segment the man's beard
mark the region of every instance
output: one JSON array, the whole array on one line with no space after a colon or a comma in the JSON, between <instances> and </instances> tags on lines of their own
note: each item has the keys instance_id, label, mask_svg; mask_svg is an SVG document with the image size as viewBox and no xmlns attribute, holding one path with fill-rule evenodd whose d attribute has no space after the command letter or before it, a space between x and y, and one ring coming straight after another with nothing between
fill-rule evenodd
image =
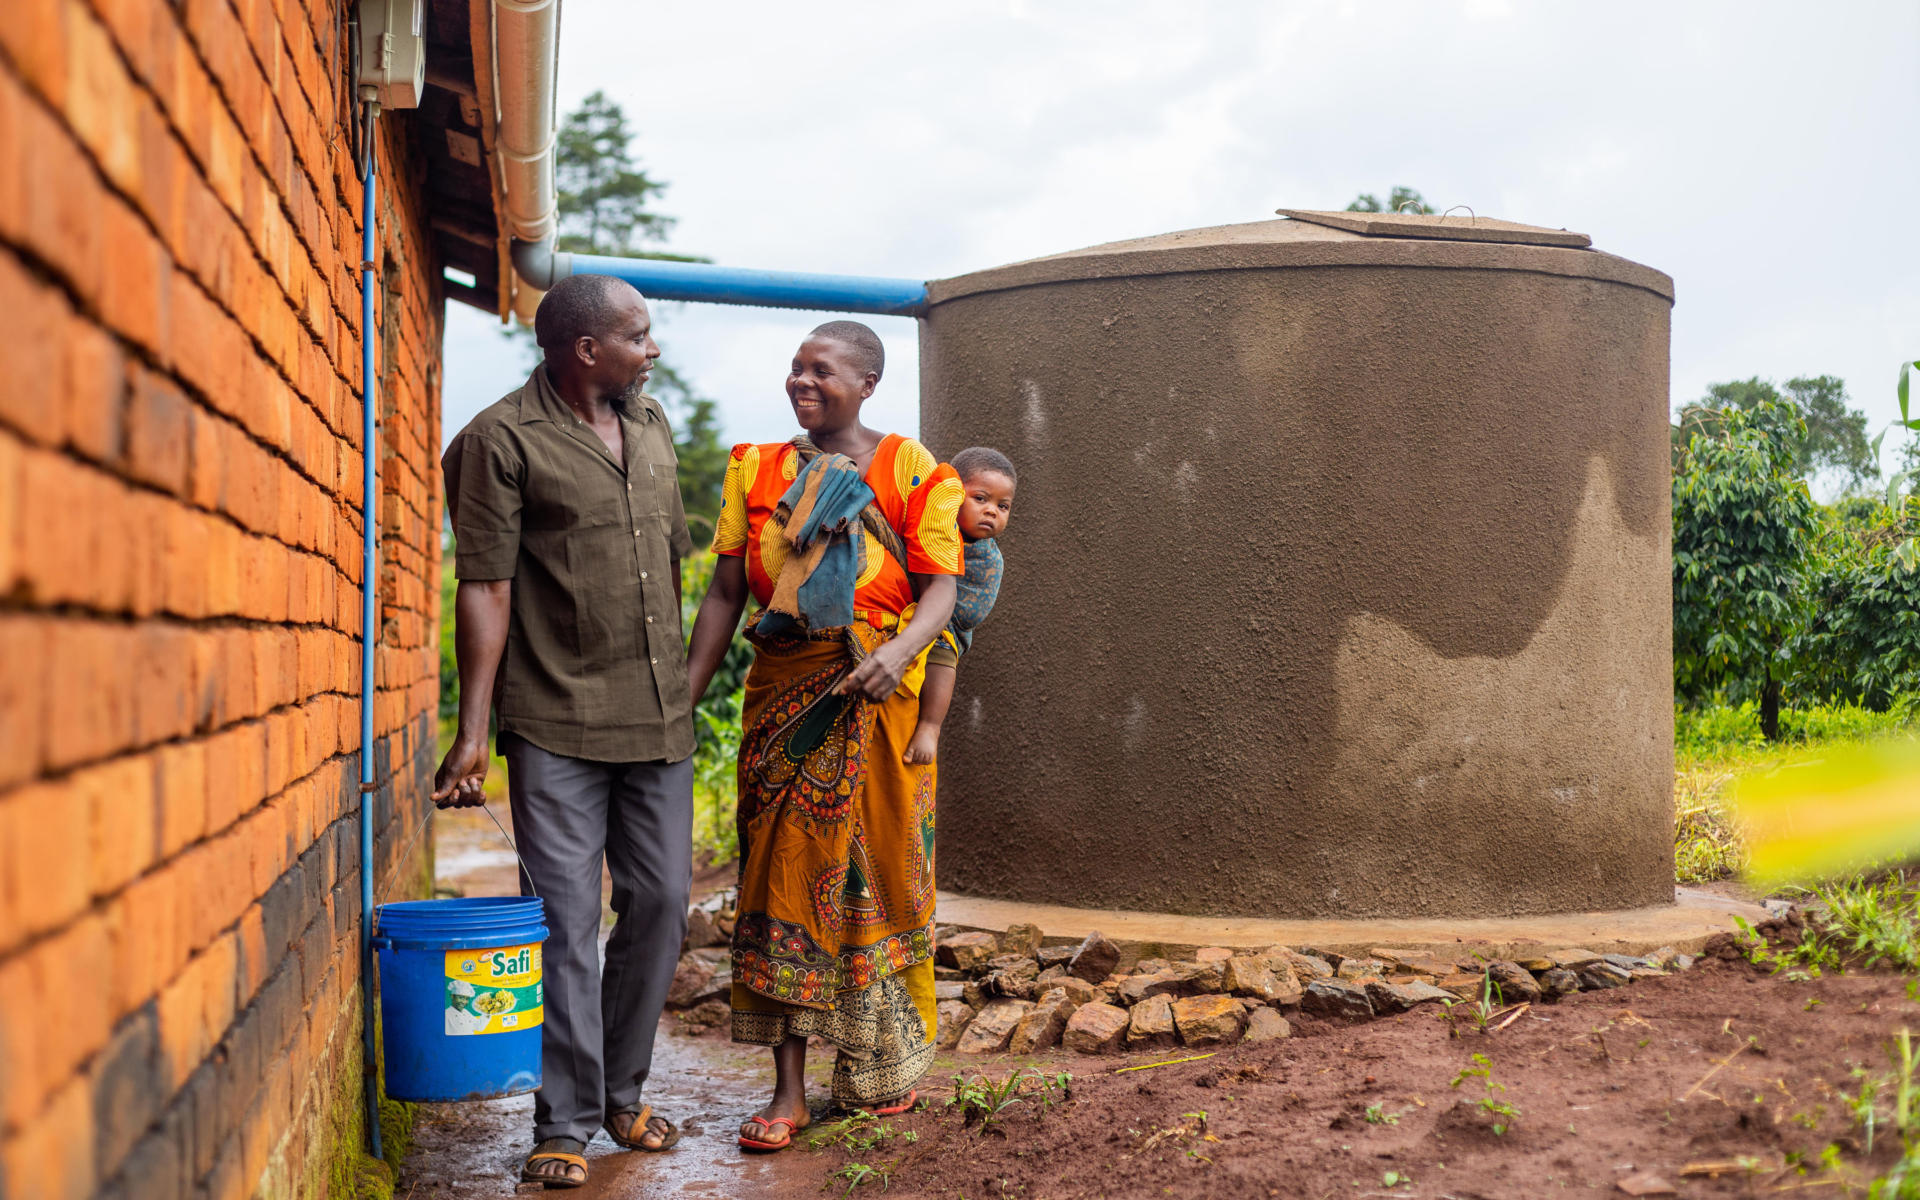
<instances>
[{"instance_id":1,"label":"man's beard","mask_svg":"<svg viewBox=\"0 0 1920 1200\"><path fill-rule=\"evenodd\" d=\"M638 376L616 396L610 398L609 403L616 413L623 417L627 416L636 402L643 395L644 378Z\"/></svg>"}]
</instances>

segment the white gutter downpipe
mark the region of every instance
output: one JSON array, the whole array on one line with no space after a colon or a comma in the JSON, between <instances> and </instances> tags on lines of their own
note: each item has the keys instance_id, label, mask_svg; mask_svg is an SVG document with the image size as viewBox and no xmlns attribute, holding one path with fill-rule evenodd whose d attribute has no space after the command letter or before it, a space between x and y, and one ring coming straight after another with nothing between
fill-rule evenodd
<instances>
[{"instance_id":1,"label":"white gutter downpipe","mask_svg":"<svg viewBox=\"0 0 1920 1200\"><path fill-rule=\"evenodd\" d=\"M523 257L522 244L543 248L550 261L557 222L555 172L557 59L560 0L493 0L495 94L498 111L497 151L505 196L506 222L516 268ZM544 288L552 283L550 274L532 276L523 271L513 302L514 313L529 324Z\"/></svg>"}]
</instances>

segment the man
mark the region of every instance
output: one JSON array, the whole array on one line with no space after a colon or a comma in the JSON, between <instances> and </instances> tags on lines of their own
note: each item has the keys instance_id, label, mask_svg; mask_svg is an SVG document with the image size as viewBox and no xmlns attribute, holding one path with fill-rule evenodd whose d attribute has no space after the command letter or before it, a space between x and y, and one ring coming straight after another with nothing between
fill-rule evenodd
<instances>
[{"instance_id":1,"label":"man","mask_svg":"<svg viewBox=\"0 0 1920 1200\"><path fill-rule=\"evenodd\" d=\"M586 1180L585 1146L599 1127L625 1148L662 1151L679 1139L675 1125L640 1103L656 1028L683 939L690 880L693 727L679 612L681 561L692 550L677 483L672 434L660 405L641 390L659 353L641 294L612 276L580 275L563 280L543 297L534 322L544 360L524 385L478 415L450 445L442 464L456 544L456 652L460 683L459 729L435 780L434 800L444 807L484 804L489 708L498 697L499 749L506 761L511 808L530 893L542 897L550 933L544 956L543 1082L535 1101L535 1150L522 1169L525 1180L576 1187ZM603 855L612 878L613 925L602 979L597 956Z\"/></svg>"}]
</instances>

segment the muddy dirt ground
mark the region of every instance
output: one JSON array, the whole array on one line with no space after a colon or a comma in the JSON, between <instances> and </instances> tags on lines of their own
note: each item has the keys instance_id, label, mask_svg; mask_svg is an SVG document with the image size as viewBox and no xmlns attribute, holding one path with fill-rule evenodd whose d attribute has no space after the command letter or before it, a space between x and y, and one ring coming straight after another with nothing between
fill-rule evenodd
<instances>
[{"instance_id":1,"label":"muddy dirt ground","mask_svg":"<svg viewBox=\"0 0 1920 1200\"><path fill-rule=\"evenodd\" d=\"M901 1136L856 1155L838 1147L760 1157L739 1153L731 1131L762 1101L769 1082L764 1053L733 1048L720 1030L696 1033L670 1015L663 1022L651 1099L688 1129L680 1147L663 1157L616 1152L601 1139L591 1150L595 1174L583 1197L845 1195L849 1164L890 1169L885 1196L947 1200L1193 1197L1315 1198L1379 1196L1506 1200L1558 1195L1837 1196L1858 1192L1897 1156L1896 1138L1882 1126L1871 1154L1849 1103L1862 1087L1855 1070L1886 1074L1894 1031L1920 1027L1920 1011L1900 977L1856 973L1797 981L1736 962L1709 961L1686 972L1533 1007L1495 1031L1430 1007L1352 1027L1300 1016L1292 1039L1228 1048L1200 1061L1124 1071L1192 1053L1176 1049L1106 1059L1057 1053L1043 1060L943 1056L926 1083L927 1109L889 1122ZM514 1180L529 1139L530 1096L484 1104L421 1107L417 1148L401 1173L398 1197L500 1196L541 1190ZM1021 1066L1074 1072L1071 1100L1043 1108L1034 1100L1014 1107L996 1129L982 1134L944 1104L956 1071L1002 1078ZM439 850L469 894L506 890L512 867L479 847L491 824L444 821ZM1479 1055L1488 1073L1451 1084ZM1820 1169L1821 1152L1837 1144L1840 1168ZM1479 1104L1484 1098L1518 1111L1502 1116ZM813 1055L822 1095L827 1055ZM883 1195L876 1181L853 1195Z\"/></svg>"}]
</instances>

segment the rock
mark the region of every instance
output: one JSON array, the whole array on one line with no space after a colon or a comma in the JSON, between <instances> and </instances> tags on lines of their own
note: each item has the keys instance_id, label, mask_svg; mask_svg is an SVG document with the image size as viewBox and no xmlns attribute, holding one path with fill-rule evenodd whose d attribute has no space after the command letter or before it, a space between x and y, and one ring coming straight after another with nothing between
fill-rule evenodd
<instances>
[{"instance_id":1,"label":"rock","mask_svg":"<svg viewBox=\"0 0 1920 1200\"><path fill-rule=\"evenodd\" d=\"M1545 999L1554 1000L1566 995L1577 993L1581 986L1579 978L1574 972L1564 968L1553 968L1542 974L1539 981L1542 994Z\"/></svg>"},{"instance_id":2,"label":"rock","mask_svg":"<svg viewBox=\"0 0 1920 1200\"><path fill-rule=\"evenodd\" d=\"M1041 969L1036 980L1037 984L1042 991L1059 985L1060 981L1071 977L1067 973L1064 967L1058 965Z\"/></svg>"},{"instance_id":3,"label":"rock","mask_svg":"<svg viewBox=\"0 0 1920 1200\"><path fill-rule=\"evenodd\" d=\"M1235 957L1227 960L1223 968L1223 989L1231 994L1259 1000L1263 1004L1293 1005L1299 1002L1301 990L1290 970L1286 970L1284 980L1274 972L1267 958Z\"/></svg>"},{"instance_id":4,"label":"rock","mask_svg":"<svg viewBox=\"0 0 1920 1200\"><path fill-rule=\"evenodd\" d=\"M1419 1004L1453 999L1452 995L1434 986L1415 982L1401 982L1385 980L1370 980L1365 985L1365 993L1375 1012L1383 1014L1408 1011Z\"/></svg>"},{"instance_id":5,"label":"rock","mask_svg":"<svg viewBox=\"0 0 1920 1200\"><path fill-rule=\"evenodd\" d=\"M934 976L937 981L957 981L967 978L967 973L954 968L936 965L934 969Z\"/></svg>"},{"instance_id":6,"label":"rock","mask_svg":"<svg viewBox=\"0 0 1920 1200\"><path fill-rule=\"evenodd\" d=\"M1648 964L1656 969L1667 970L1674 969L1680 956L1676 949L1671 946L1664 946L1655 950L1646 956Z\"/></svg>"},{"instance_id":7,"label":"rock","mask_svg":"<svg viewBox=\"0 0 1920 1200\"><path fill-rule=\"evenodd\" d=\"M728 1001L719 999L709 999L700 1003L680 1016L688 1024L703 1028L708 1028L730 1023L732 1015L731 1005Z\"/></svg>"},{"instance_id":8,"label":"rock","mask_svg":"<svg viewBox=\"0 0 1920 1200\"><path fill-rule=\"evenodd\" d=\"M1496 1004L1508 1005L1523 1002L1538 1001L1541 997L1541 990L1533 974L1520 964L1505 960L1496 960L1488 965L1487 973L1497 989L1493 994L1493 999Z\"/></svg>"},{"instance_id":9,"label":"rock","mask_svg":"<svg viewBox=\"0 0 1920 1200\"><path fill-rule=\"evenodd\" d=\"M1436 981L1436 986L1460 1000L1476 1001L1480 998L1484 976L1480 974L1457 973L1442 977Z\"/></svg>"},{"instance_id":10,"label":"rock","mask_svg":"<svg viewBox=\"0 0 1920 1200\"><path fill-rule=\"evenodd\" d=\"M996 1053L1006 1049L1012 1034L1022 1018L1032 1009L1033 1005L1027 1001L1015 999L997 999L990 1002L976 1014L955 1047L957 1052L967 1054Z\"/></svg>"},{"instance_id":11,"label":"rock","mask_svg":"<svg viewBox=\"0 0 1920 1200\"><path fill-rule=\"evenodd\" d=\"M995 962L1005 964L990 972L982 981L982 989L989 995L1031 1000L1036 997L1041 989L1036 986L1039 970L1036 962L1030 958L1015 958L1011 956L1003 956Z\"/></svg>"},{"instance_id":12,"label":"rock","mask_svg":"<svg viewBox=\"0 0 1920 1200\"><path fill-rule=\"evenodd\" d=\"M1616 1181L1616 1188L1621 1192L1633 1197L1664 1196L1679 1195L1675 1186L1663 1178L1651 1172L1639 1172Z\"/></svg>"},{"instance_id":13,"label":"rock","mask_svg":"<svg viewBox=\"0 0 1920 1200\"><path fill-rule=\"evenodd\" d=\"M1094 1002L1097 998L1097 990L1085 981L1069 975L1057 981L1053 986L1057 989L1063 991L1076 1006Z\"/></svg>"},{"instance_id":14,"label":"rock","mask_svg":"<svg viewBox=\"0 0 1920 1200\"><path fill-rule=\"evenodd\" d=\"M1201 947L1195 953L1195 961L1200 963L1217 962L1223 963L1235 955L1235 951L1222 947Z\"/></svg>"},{"instance_id":15,"label":"rock","mask_svg":"<svg viewBox=\"0 0 1920 1200\"><path fill-rule=\"evenodd\" d=\"M1368 1018L1374 1015L1364 987L1345 981L1329 979L1316 979L1305 987L1301 1002L1302 1011L1328 1016L1348 1018Z\"/></svg>"},{"instance_id":16,"label":"rock","mask_svg":"<svg viewBox=\"0 0 1920 1200\"><path fill-rule=\"evenodd\" d=\"M1684 954L1677 956L1674 962L1674 969L1684 971L1692 968L1698 960L1695 956Z\"/></svg>"},{"instance_id":17,"label":"rock","mask_svg":"<svg viewBox=\"0 0 1920 1200\"><path fill-rule=\"evenodd\" d=\"M988 959L985 968L987 972L991 972L1017 968L1023 966L1032 966L1036 975L1039 969L1037 962L1029 955L1003 952L994 955Z\"/></svg>"},{"instance_id":18,"label":"rock","mask_svg":"<svg viewBox=\"0 0 1920 1200\"><path fill-rule=\"evenodd\" d=\"M1538 956L1517 958L1513 961L1528 971L1537 975L1551 969L1556 965L1552 959Z\"/></svg>"},{"instance_id":19,"label":"rock","mask_svg":"<svg viewBox=\"0 0 1920 1200\"><path fill-rule=\"evenodd\" d=\"M667 997L667 1006L674 1008L685 1008L695 1004L713 977L715 970L711 964L689 954L679 960Z\"/></svg>"},{"instance_id":20,"label":"rock","mask_svg":"<svg viewBox=\"0 0 1920 1200\"><path fill-rule=\"evenodd\" d=\"M1635 967L1629 973L1632 980L1640 980L1664 978L1668 973L1653 967Z\"/></svg>"},{"instance_id":21,"label":"rock","mask_svg":"<svg viewBox=\"0 0 1920 1200\"><path fill-rule=\"evenodd\" d=\"M1161 994L1144 1000L1132 1006L1129 1012L1129 1024L1126 1039L1129 1048L1172 1045L1178 1038L1171 999Z\"/></svg>"},{"instance_id":22,"label":"rock","mask_svg":"<svg viewBox=\"0 0 1920 1200\"><path fill-rule=\"evenodd\" d=\"M1130 1016L1127 1011L1109 1004L1096 1002L1080 1006L1068 1020L1062 1040L1065 1047L1083 1054L1105 1054L1118 1052L1130 1023Z\"/></svg>"},{"instance_id":23,"label":"rock","mask_svg":"<svg viewBox=\"0 0 1920 1200\"><path fill-rule=\"evenodd\" d=\"M683 950L723 945L729 940L727 935L720 933L715 915L700 908L693 908L688 914L686 933L683 942Z\"/></svg>"},{"instance_id":24,"label":"rock","mask_svg":"<svg viewBox=\"0 0 1920 1200\"><path fill-rule=\"evenodd\" d=\"M1348 958L1341 961L1335 968L1335 977L1344 980L1358 980L1384 977L1389 971L1387 964L1377 959L1367 958Z\"/></svg>"},{"instance_id":25,"label":"rock","mask_svg":"<svg viewBox=\"0 0 1920 1200\"><path fill-rule=\"evenodd\" d=\"M1171 981L1176 988L1184 989L1181 994L1188 995L1224 991L1224 960L1187 963L1174 963L1157 974L1162 978Z\"/></svg>"},{"instance_id":26,"label":"rock","mask_svg":"<svg viewBox=\"0 0 1920 1200\"><path fill-rule=\"evenodd\" d=\"M1036 952L1036 958L1043 970L1056 967L1065 970L1076 952L1076 946L1042 946Z\"/></svg>"},{"instance_id":27,"label":"rock","mask_svg":"<svg viewBox=\"0 0 1920 1200\"><path fill-rule=\"evenodd\" d=\"M1387 964L1391 975L1415 975L1436 978L1455 973L1455 964L1426 951L1408 950L1388 948L1374 948L1369 951L1369 956Z\"/></svg>"},{"instance_id":28,"label":"rock","mask_svg":"<svg viewBox=\"0 0 1920 1200\"><path fill-rule=\"evenodd\" d=\"M713 972L705 985L698 989L692 1000L693 1005L698 1006L714 1001L726 1002L730 1009L732 985L731 966Z\"/></svg>"},{"instance_id":29,"label":"rock","mask_svg":"<svg viewBox=\"0 0 1920 1200\"><path fill-rule=\"evenodd\" d=\"M952 935L936 946L936 963L963 971L975 971L985 967L989 959L998 952L998 941L992 934L983 932L966 932Z\"/></svg>"},{"instance_id":30,"label":"rock","mask_svg":"<svg viewBox=\"0 0 1920 1200\"><path fill-rule=\"evenodd\" d=\"M974 1017L974 1010L960 1001L941 1001L936 1008L936 1048L940 1050L952 1050L957 1044Z\"/></svg>"},{"instance_id":31,"label":"rock","mask_svg":"<svg viewBox=\"0 0 1920 1200\"><path fill-rule=\"evenodd\" d=\"M1601 960L1602 956L1594 952L1582 949L1566 949L1553 952L1547 955L1555 967L1577 970L1590 963Z\"/></svg>"},{"instance_id":32,"label":"rock","mask_svg":"<svg viewBox=\"0 0 1920 1200\"><path fill-rule=\"evenodd\" d=\"M1127 975L1108 980L1102 987L1103 992L1111 987L1112 995L1108 1001L1129 1009L1146 998L1146 986L1156 978L1152 975Z\"/></svg>"},{"instance_id":33,"label":"rock","mask_svg":"<svg viewBox=\"0 0 1920 1200\"><path fill-rule=\"evenodd\" d=\"M1088 982L1097 984L1108 978L1114 971L1120 959L1120 951L1117 945L1096 930L1087 937L1076 950L1069 962L1069 974Z\"/></svg>"},{"instance_id":34,"label":"rock","mask_svg":"<svg viewBox=\"0 0 1920 1200\"><path fill-rule=\"evenodd\" d=\"M1060 988L1048 992L1021 1018L1008 1043L1009 1053L1024 1055L1056 1046L1061 1038L1068 1020L1077 1007Z\"/></svg>"},{"instance_id":35,"label":"rock","mask_svg":"<svg viewBox=\"0 0 1920 1200\"><path fill-rule=\"evenodd\" d=\"M1628 971L1603 960L1598 960L1588 964L1576 972L1583 989L1588 990L1599 990L1617 987L1627 983L1631 977Z\"/></svg>"},{"instance_id":36,"label":"rock","mask_svg":"<svg viewBox=\"0 0 1920 1200\"><path fill-rule=\"evenodd\" d=\"M1330 968L1337 970L1338 966L1348 957L1336 951L1318 949L1310 947L1301 947L1299 952L1305 956L1318 958L1329 964Z\"/></svg>"},{"instance_id":37,"label":"rock","mask_svg":"<svg viewBox=\"0 0 1920 1200\"><path fill-rule=\"evenodd\" d=\"M1290 1024L1285 1018L1271 1008L1262 1007L1254 1010L1249 1017L1243 1040L1247 1042L1256 1042L1290 1037L1292 1032Z\"/></svg>"},{"instance_id":38,"label":"rock","mask_svg":"<svg viewBox=\"0 0 1920 1200\"><path fill-rule=\"evenodd\" d=\"M1125 977L1109 978L1097 985L1095 999L1100 1002L1127 1007L1120 997L1120 991Z\"/></svg>"},{"instance_id":39,"label":"rock","mask_svg":"<svg viewBox=\"0 0 1920 1200\"><path fill-rule=\"evenodd\" d=\"M976 1010L984 1006L989 997L980 981L967 980L962 982L962 1000L971 1008Z\"/></svg>"},{"instance_id":40,"label":"rock","mask_svg":"<svg viewBox=\"0 0 1920 1200\"><path fill-rule=\"evenodd\" d=\"M1331 978L1334 974L1334 967L1327 961L1315 956L1282 949L1281 957L1289 965L1298 980L1304 985L1317 978Z\"/></svg>"},{"instance_id":41,"label":"rock","mask_svg":"<svg viewBox=\"0 0 1920 1200\"><path fill-rule=\"evenodd\" d=\"M1168 969L1173 965L1168 959L1158 957L1138 958L1124 973L1131 974L1148 975L1155 974Z\"/></svg>"},{"instance_id":42,"label":"rock","mask_svg":"<svg viewBox=\"0 0 1920 1200\"><path fill-rule=\"evenodd\" d=\"M1189 1046L1200 1046L1231 1043L1240 1040L1246 1021L1245 1009L1235 998L1218 995L1200 995L1180 999L1172 1004L1173 1019L1182 1042Z\"/></svg>"},{"instance_id":43,"label":"rock","mask_svg":"<svg viewBox=\"0 0 1920 1200\"><path fill-rule=\"evenodd\" d=\"M726 946L713 946L692 949L686 953L699 960L717 968L724 964L729 964L731 959L730 949Z\"/></svg>"},{"instance_id":44,"label":"rock","mask_svg":"<svg viewBox=\"0 0 1920 1200\"><path fill-rule=\"evenodd\" d=\"M1043 934L1038 926L1030 923L1021 923L1009 926L999 939L1001 951L1005 953L1033 957L1043 941Z\"/></svg>"},{"instance_id":45,"label":"rock","mask_svg":"<svg viewBox=\"0 0 1920 1200\"><path fill-rule=\"evenodd\" d=\"M937 1004L949 1001L964 1002L965 985L957 981L936 981L934 991L935 999Z\"/></svg>"},{"instance_id":46,"label":"rock","mask_svg":"<svg viewBox=\"0 0 1920 1200\"><path fill-rule=\"evenodd\" d=\"M1602 955L1603 960L1611 964L1629 972L1637 968L1646 967L1652 965L1643 957L1609 953Z\"/></svg>"}]
</instances>

